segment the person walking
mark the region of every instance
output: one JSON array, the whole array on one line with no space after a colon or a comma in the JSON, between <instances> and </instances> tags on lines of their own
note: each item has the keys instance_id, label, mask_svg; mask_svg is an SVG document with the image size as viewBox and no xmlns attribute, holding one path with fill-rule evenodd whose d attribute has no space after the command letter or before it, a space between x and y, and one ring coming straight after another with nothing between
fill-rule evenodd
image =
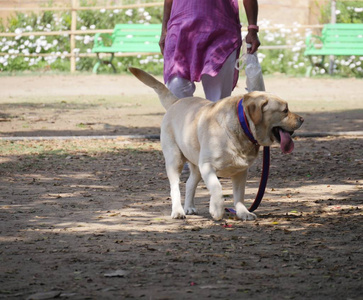
<instances>
[{"instance_id":1,"label":"person walking","mask_svg":"<svg viewBox=\"0 0 363 300\"><path fill-rule=\"evenodd\" d=\"M161 51L164 57L164 81L171 92L179 98L189 97L193 96L195 89L195 82L202 82L203 87L206 98L214 102L231 95L238 79L238 71L234 66L239 56L242 43L241 30L239 15L238 0L164 0L164 8L161 37L159 43ZM247 52L253 54L260 45L257 22L258 12L258 0L243 0L248 22L248 33L245 41L251 45Z\"/></svg>"}]
</instances>

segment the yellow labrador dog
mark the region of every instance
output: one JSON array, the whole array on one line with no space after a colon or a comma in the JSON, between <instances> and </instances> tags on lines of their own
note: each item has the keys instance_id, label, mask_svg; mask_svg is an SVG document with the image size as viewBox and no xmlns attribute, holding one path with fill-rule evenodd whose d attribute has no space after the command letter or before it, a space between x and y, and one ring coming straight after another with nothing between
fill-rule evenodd
<instances>
[{"instance_id":1,"label":"yellow labrador dog","mask_svg":"<svg viewBox=\"0 0 363 300\"><path fill-rule=\"evenodd\" d=\"M163 119L161 127L161 144L165 160L167 174L170 184L172 204L171 218L181 219L190 214L197 214L194 199L196 188L200 180L203 179L211 195L209 210L212 217L216 220L222 219L224 214L224 202L221 185L218 177L232 177L234 202L237 218L244 220L255 220L256 215L248 211L244 204L245 187L248 169L257 157L260 146L269 146L276 142L280 143L283 152L288 153L292 151L293 145L291 134L303 124L303 118L289 111L287 103L276 96L265 92L253 92L243 95L243 107L252 134L258 144L251 142L242 129L238 117L237 106L242 96L230 96L215 103L199 97L193 97L178 99L168 90L166 86L144 71L134 68L130 68L131 72L141 81L155 90L167 112ZM182 206L179 186L180 176L185 161L189 161L190 175L187 181L184 208Z\"/></svg>"}]
</instances>

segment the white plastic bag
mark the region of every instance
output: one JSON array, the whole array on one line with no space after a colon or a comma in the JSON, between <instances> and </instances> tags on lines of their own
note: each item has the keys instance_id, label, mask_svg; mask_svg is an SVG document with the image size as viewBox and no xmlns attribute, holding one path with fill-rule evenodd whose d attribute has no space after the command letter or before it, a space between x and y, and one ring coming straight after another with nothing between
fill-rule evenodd
<instances>
[{"instance_id":1,"label":"white plastic bag","mask_svg":"<svg viewBox=\"0 0 363 300\"><path fill-rule=\"evenodd\" d=\"M265 87L263 78L262 74L262 70L258 60L257 53L249 54L247 52L247 48L249 48L252 46L244 41L242 49L242 56L236 63L236 68L239 70L245 67L246 78L247 92L258 91L265 91ZM239 67L238 65L241 59L241 64Z\"/></svg>"}]
</instances>

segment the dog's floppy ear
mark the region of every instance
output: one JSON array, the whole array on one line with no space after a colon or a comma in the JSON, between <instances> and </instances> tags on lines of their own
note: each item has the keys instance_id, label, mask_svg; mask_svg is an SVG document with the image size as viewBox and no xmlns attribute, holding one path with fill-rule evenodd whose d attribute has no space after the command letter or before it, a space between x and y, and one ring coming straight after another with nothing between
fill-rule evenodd
<instances>
[{"instance_id":1,"label":"dog's floppy ear","mask_svg":"<svg viewBox=\"0 0 363 300\"><path fill-rule=\"evenodd\" d=\"M254 97L249 95L245 95L245 100L248 100L245 102L248 102L246 107L247 109L248 114L255 125L257 125L261 123L263 118L263 107L268 103L268 99L265 98L267 97Z\"/></svg>"}]
</instances>

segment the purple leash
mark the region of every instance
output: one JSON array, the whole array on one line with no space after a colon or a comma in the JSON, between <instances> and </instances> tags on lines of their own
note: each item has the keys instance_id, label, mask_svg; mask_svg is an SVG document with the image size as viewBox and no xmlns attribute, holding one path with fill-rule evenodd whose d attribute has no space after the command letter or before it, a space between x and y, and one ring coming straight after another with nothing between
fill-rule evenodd
<instances>
[{"instance_id":1,"label":"purple leash","mask_svg":"<svg viewBox=\"0 0 363 300\"><path fill-rule=\"evenodd\" d=\"M257 209L261 202L265 191L268 179L270 163L270 147L266 146L263 149L263 165L261 178L259 187L258 192L254 201L249 209L250 213ZM251 142L259 146L258 142L256 141L251 132L249 127L243 107L242 102L243 104L243 98L238 102L237 109L238 115L241 126L244 132Z\"/></svg>"}]
</instances>

